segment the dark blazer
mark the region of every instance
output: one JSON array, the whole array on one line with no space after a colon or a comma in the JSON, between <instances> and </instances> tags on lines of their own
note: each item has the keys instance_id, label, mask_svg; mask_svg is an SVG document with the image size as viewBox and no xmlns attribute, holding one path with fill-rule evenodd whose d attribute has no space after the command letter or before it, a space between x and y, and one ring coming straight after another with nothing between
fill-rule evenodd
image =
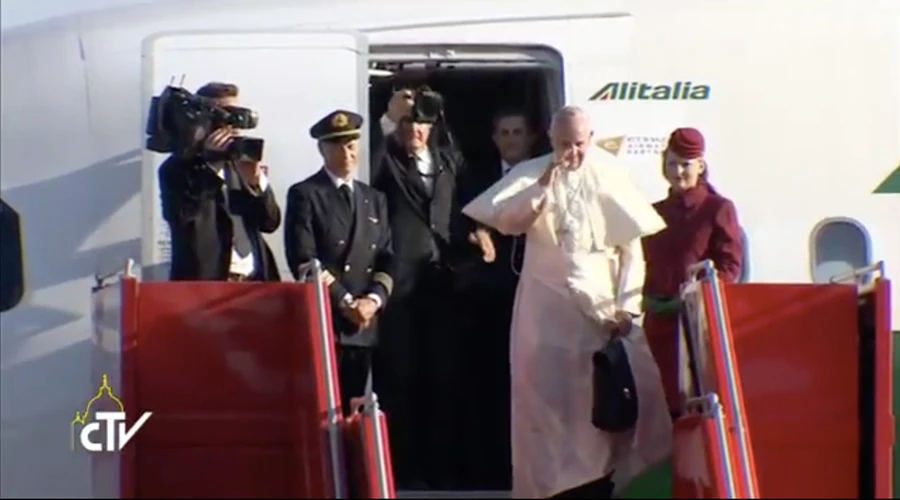
<instances>
[{"instance_id":1,"label":"dark blazer","mask_svg":"<svg viewBox=\"0 0 900 500\"><path fill-rule=\"evenodd\" d=\"M411 291L417 275L428 263L437 263L446 266L453 265L464 237L457 188L457 178L465 167L460 156L444 148L430 147L435 175L432 179L434 190L430 193L418 172L415 160L396 139L394 134L384 138L382 149L372 153L377 162L372 165L372 186L385 194L389 211L396 265L396 293L406 293Z\"/></svg>"},{"instance_id":2,"label":"dark blazer","mask_svg":"<svg viewBox=\"0 0 900 500\"><path fill-rule=\"evenodd\" d=\"M391 229L388 220L388 208L384 195L362 182L354 181L353 188L355 215L350 212L338 189L323 168L318 173L292 186L288 193L285 220L285 248L287 260L294 278L299 280L298 269L300 265L313 259L318 259L335 280L329 287L332 310L333 326L341 344L367 346L377 344L377 326L374 320L368 329L361 331L339 311L338 307L346 294L356 297L373 293L378 295L382 303L382 310L386 306L393 287L393 259Z\"/></svg>"},{"instance_id":3,"label":"dark blazer","mask_svg":"<svg viewBox=\"0 0 900 500\"><path fill-rule=\"evenodd\" d=\"M490 232L496 251L496 260L491 263L484 262L480 252L476 246L472 245L467 257L469 264L465 267L463 280L466 284L490 291L505 293L514 291L518 281L518 273L522 269L525 246L525 235L515 236L504 235L490 228L485 228ZM460 194L460 205L464 206L489 188L503 177L501 161L496 155L476 167L472 166L461 181ZM470 231L481 225L467 218L465 228Z\"/></svg>"},{"instance_id":4,"label":"dark blazer","mask_svg":"<svg viewBox=\"0 0 900 500\"><path fill-rule=\"evenodd\" d=\"M171 257L170 280L215 281L228 279L233 237L232 219L225 204L224 181L203 162L171 156L158 169L163 217L169 224L171 236ZM228 196L231 213L241 216L254 248L255 272L251 279L257 281L281 281L272 252L260 233L271 233L277 230L281 222L281 212L270 186L262 193L242 183L239 189L229 189Z\"/></svg>"}]
</instances>

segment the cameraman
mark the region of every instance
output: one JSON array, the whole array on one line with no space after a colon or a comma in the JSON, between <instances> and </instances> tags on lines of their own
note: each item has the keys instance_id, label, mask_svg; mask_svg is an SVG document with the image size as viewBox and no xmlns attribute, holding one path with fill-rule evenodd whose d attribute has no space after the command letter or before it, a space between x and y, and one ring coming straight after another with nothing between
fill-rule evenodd
<instances>
[{"instance_id":1,"label":"cameraman","mask_svg":"<svg viewBox=\"0 0 900 500\"><path fill-rule=\"evenodd\" d=\"M223 153L237 134L231 127L221 127L210 133L205 142L203 151L182 152L171 155L158 170L163 216L170 226L172 255L171 259L170 280L199 281L281 281L271 250L260 233L273 233L281 224L281 212L262 166L257 161L244 157L233 160L207 160L209 154ZM239 90L235 84L213 82L200 87L196 95L211 99L220 107L236 106Z\"/></svg>"},{"instance_id":2,"label":"cameraman","mask_svg":"<svg viewBox=\"0 0 900 500\"><path fill-rule=\"evenodd\" d=\"M458 180L465 167L458 152L440 144L439 127L443 126L440 99L420 88L414 91L406 87L396 92L381 123L389 127L379 141L377 126L373 142L372 186L386 195L393 241L395 271L392 301L382 314L381 323L384 334L376 356L376 382L389 419L394 463L399 489L418 489L422 487L453 489L459 486L462 461L458 423L462 420L457 394L461 381L460 367L464 364L454 320L453 286L454 278L451 263L457 262L462 249L475 248L468 242L458 202ZM420 424L423 410L431 416L427 427Z\"/></svg>"}]
</instances>

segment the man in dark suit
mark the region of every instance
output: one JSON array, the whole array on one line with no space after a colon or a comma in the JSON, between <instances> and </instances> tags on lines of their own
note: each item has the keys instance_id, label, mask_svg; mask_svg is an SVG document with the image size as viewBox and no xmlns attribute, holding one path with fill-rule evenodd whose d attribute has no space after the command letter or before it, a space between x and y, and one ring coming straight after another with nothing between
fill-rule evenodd
<instances>
[{"instance_id":1,"label":"man in dark suit","mask_svg":"<svg viewBox=\"0 0 900 500\"><path fill-rule=\"evenodd\" d=\"M289 189L286 208L285 247L287 260L295 279L299 279L298 266L317 258L322 264L331 299L334 330L338 337L338 369L344 412L350 412L349 399L362 395L371 369L372 351L377 342L376 314L385 307L393 288L391 234L385 196L367 185L353 179L358 166L359 137L363 119L359 114L337 109L311 127L310 134L317 142L325 165L320 171Z\"/></svg>"},{"instance_id":2,"label":"man in dark suit","mask_svg":"<svg viewBox=\"0 0 900 500\"><path fill-rule=\"evenodd\" d=\"M467 414L467 484L471 489L505 491L511 489L510 396L509 336L516 288L525 248L524 236L514 237L479 228L476 233L489 234L496 252L496 258L491 263L482 259L465 269L464 285L465 317L469 323L462 329L468 360L467 405L480 410ZM470 168L464 183L462 203L467 203L492 186L519 163L532 157L537 137L534 126L525 111L515 108L507 108L494 115L492 139L498 155Z\"/></svg>"},{"instance_id":3,"label":"man in dark suit","mask_svg":"<svg viewBox=\"0 0 900 500\"><path fill-rule=\"evenodd\" d=\"M171 257L170 280L219 281L281 281L271 250L260 233L273 233L281 224L281 212L262 166L257 162L243 157L233 161L208 161L207 154L224 152L237 132L227 127L214 130L205 141L202 153L173 154L158 169L163 216L169 225L171 237ZM237 106L238 87L232 84L213 82L198 89L197 95L213 99L220 106Z\"/></svg>"},{"instance_id":4,"label":"man in dark suit","mask_svg":"<svg viewBox=\"0 0 900 500\"><path fill-rule=\"evenodd\" d=\"M463 410L458 402L464 354L459 344L455 318L458 312L454 304L452 267L461 247L473 247L467 241L457 197L457 179L465 168L459 154L438 144L438 137L431 131L440 117L427 114L425 106L415 105L422 93L401 89L394 94L389 111L375 127L373 145L372 186L386 194L390 214L396 266L394 295L381 321L386 333L376 358L376 383L389 418L395 474L400 488L423 488L452 489L458 485L462 465L460 423Z\"/></svg>"}]
</instances>

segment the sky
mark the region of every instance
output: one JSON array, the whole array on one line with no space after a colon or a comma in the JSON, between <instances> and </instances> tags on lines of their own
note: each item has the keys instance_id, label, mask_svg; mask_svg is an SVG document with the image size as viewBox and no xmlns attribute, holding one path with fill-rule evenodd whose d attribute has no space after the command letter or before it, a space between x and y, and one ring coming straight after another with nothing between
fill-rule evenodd
<instances>
[{"instance_id":1,"label":"sky","mask_svg":"<svg viewBox=\"0 0 900 500\"><path fill-rule=\"evenodd\" d=\"M62 16L82 12L143 3L148 3L154 0L1 0L0 5L0 29L5 29L53 17Z\"/></svg>"}]
</instances>

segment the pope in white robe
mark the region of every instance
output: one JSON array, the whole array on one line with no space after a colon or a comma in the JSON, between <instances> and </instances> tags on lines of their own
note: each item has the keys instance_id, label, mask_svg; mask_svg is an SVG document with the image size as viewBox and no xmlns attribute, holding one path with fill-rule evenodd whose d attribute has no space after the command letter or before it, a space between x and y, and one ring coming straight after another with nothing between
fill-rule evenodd
<instances>
[{"instance_id":1,"label":"pope in white robe","mask_svg":"<svg viewBox=\"0 0 900 500\"><path fill-rule=\"evenodd\" d=\"M639 316L644 270L640 239L666 227L649 202L639 193L622 167L601 163L599 151L591 143L592 132L587 114L578 107L566 107L555 113L549 133L554 153L521 164L463 209L463 214L508 235L527 234L526 252L516 296L511 333L513 498L546 498L611 476L618 491L644 469L669 457L672 445L672 427L659 373L640 326L631 321ZM630 432L614 434L598 430L591 424L592 392L592 354L603 347L618 326L628 331L625 343L640 400L637 426Z\"/></svg>"}]
</instances>

